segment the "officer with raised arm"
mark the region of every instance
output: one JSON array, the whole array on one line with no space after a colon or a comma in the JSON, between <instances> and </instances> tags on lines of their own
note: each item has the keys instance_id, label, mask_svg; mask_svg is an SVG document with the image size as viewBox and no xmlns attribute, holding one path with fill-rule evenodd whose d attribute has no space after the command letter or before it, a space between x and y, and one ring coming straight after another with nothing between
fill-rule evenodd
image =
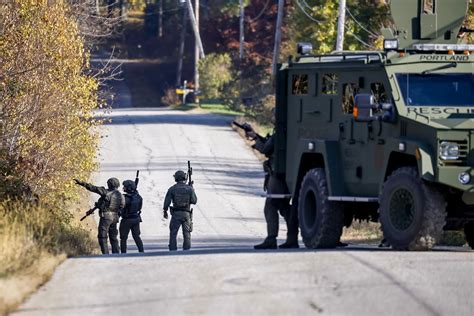
<instances>
[{"instance_id":1,"label":"officer with raised arm","mask_svg":"<svg viewBox=\"0 0 474 316\"><path fill-rule=\"evenodd\" d=\"M125 199L118 189L120 185L118 178L110 178L107 182L107 188L100 186L95 186L91 184L74 179L76 184L84 187L89 191L100 195L99 201L97 203L98 206L100 219L98 227L98 240L102 254L108 254L109 252L107 239L109 238L112 249L112 253L119 253L119 248L117 224L119 220L119 213L125 205Z\"/></svg>"}]
</instances>

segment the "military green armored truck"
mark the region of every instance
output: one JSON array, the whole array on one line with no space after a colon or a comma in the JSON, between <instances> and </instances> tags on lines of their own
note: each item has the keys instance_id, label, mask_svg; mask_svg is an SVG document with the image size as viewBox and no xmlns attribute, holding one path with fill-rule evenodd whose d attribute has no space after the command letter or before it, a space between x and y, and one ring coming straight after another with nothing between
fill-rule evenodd
<instances>
[{"instance_id":1,"label":"military green armored truck","mask_svg":"<svg viewBox=\"0 0 474 316\"><path fill-rule=\"evenodd\" d=\"M286 179L294 207L298 210L299 225L305 246L312 248L330 248L337 246L344 226L350 226L354 219L380 221L384 236L393 248L407 250L430 250L439 240L443 230L464 230L469 244L474 247L474 58L474 45L463 44L460 31L468 8L468 0L391 0L390 7L395 27L383 30L385 51L345 51L324 55L312 55L307 44L298 44L298 56L282 65L277 75L276 101L276 156L274 170Z\"/></svg>"}]
</instances>

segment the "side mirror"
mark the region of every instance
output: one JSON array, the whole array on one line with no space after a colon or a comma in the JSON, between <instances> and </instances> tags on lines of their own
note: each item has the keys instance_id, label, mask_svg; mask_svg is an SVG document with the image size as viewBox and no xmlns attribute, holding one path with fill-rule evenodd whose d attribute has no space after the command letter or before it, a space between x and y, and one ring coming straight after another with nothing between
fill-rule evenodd
<instances>
[{"instance_id":1,"label":"side mirror","mask_svg":"<svg viewBox=\"0 0 474 316\"><path fill-rule=\"evenodd\" d=\"M379 104L375 102L375 97L371 94L357 94L355 97L355 105L353 111L353 115L356 121L361 122L379 121L388 122L394 123L396 120L394 104L390 103L385 103ZM378 113L374 115L374 110L382 110L383 114Z\"/></svg>"},{"instance_id":2,"label":"side mirror","mask_svg":"<svg viewBox=\"0 0 474 316\"><path fill-rule=\"evenodd\" d=\"M374 120L373 109L377 109L377 105L375 102L375 98L370 94L357 94L355 97L355 105L353 109L353 115L356 121L362 122L366 122Z\"/></svg>"}]
</instances>

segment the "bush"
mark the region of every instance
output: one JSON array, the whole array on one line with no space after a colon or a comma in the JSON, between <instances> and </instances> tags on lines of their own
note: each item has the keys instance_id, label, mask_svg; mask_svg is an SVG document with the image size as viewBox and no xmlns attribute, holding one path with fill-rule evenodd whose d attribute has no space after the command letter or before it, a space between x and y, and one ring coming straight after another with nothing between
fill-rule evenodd
<instances>
[{"instance_id":1,"label":"bush","mask_svg":"<svg viewBox=\"0 0 474 316\"><path fill-rule=\"evenodd\" d=\"M167 106L174 107L175 107L179 106L182 102L181 97L176 94L175 89L171 88L166 88L163 95L161 98L161 103Z\"/></svg>"},{"instance_id":2,"label":"bush","mask_svg":"<svg viewBox=\"0 0 474 316\"><path fill-rule=\"evenodd\" d=\"M98 123L93 117L93 111L97 106L97 80L85 74L85 66L89 64L88 53L85 48L76 23L67 6L59 4L48 6L42 2L12 1L14 3L2 4L0 10L0 142L0 194L31 199L40 199L44 204L54 205L68 199L77 198L73 185L72 177L87 178L96 166L94 158L97 148L98 135L92 132Z\"/></svg>"},{"instance_id":3,"label":"bush","mask_svg":"<svg viewBox=\"0 0 474 316\"><path fill-rule=\"evenodd\" d=\"M251 116L254 120L260 124L265 125L273 125L272 123L274 120L274 111L276 99L274 95L266 95L266 96L257 101L257 103L253 106L252 110L248 116Z\"/></svg>"},{"instance_id":4,"label":"bush","mask_svg":"<svg viewBox=\"0 0 474 316\"><path fill-rule=\"evenodd\" d=\"M232 62L229 54L209 54L203 59L199 60L200 87L203 97L207 99L218 99L222 98L223 88L230 83L233 77Z\"/></svg>"},{"instance_id":5,"label":"bush","mask_svg":"<svg viewBox=\"0 0 474 316\"><path fill-rule=\"evenodd\" d=\"M242 100L240 94L239 88L239 84L238 80L232 80L223 86L222 90L222 94L221 96L224 104L230 108L232 110L237 111L241 111L242 109Z\"/></svg>"},{"instance_id":6,"label":"bush","mask_svg":"<svg viewBox=\"0 0 474 316\"><path fill-rule=\"evenodd\" d=\"M98 107L97 96L98 82L88 74L89 54L84 45L74 13L68 5L59 3L47 5L47 1L29 1L15 0L0 3L0 254L0 276L28 267L45 251L52 254L65 253L69 256L90 253L94 247L88 232L70 223L72 216L65 208L79 198L72 178L88 178L96 166L95 157L99 140L94 128L100 123L93 118L93 110Z\"/></svg>"}]
</instances>

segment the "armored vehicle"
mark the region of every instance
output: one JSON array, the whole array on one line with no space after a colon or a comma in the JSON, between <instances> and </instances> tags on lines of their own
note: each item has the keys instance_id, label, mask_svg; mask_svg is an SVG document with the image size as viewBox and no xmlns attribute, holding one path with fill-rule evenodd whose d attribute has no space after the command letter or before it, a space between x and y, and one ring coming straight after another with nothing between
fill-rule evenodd
<instances>
[{"instance_id":1,"label":"armored vehicle","mask_svg":"<svg viewBox=\"0 0 474 316\"><path fill-rule=\"evenodd\" d=\"M350 226L354 219L379 220L384 236L393 248L407 250L430 250L439 240L443 230L464 230L470 246L474 246L474 57L474 45L462 43L462 26L468 7L468 0L391 0L390 9L394 22L394 28L384 30L384 51L345 51L324 55L312 55L306 44L300 44L297 57L282 65L277 75L276 102L276 155L274 171L285 177L293 204L297 208L301 233L306 247L336 247L344 226Z\"/></svg>"}]
</instances>

